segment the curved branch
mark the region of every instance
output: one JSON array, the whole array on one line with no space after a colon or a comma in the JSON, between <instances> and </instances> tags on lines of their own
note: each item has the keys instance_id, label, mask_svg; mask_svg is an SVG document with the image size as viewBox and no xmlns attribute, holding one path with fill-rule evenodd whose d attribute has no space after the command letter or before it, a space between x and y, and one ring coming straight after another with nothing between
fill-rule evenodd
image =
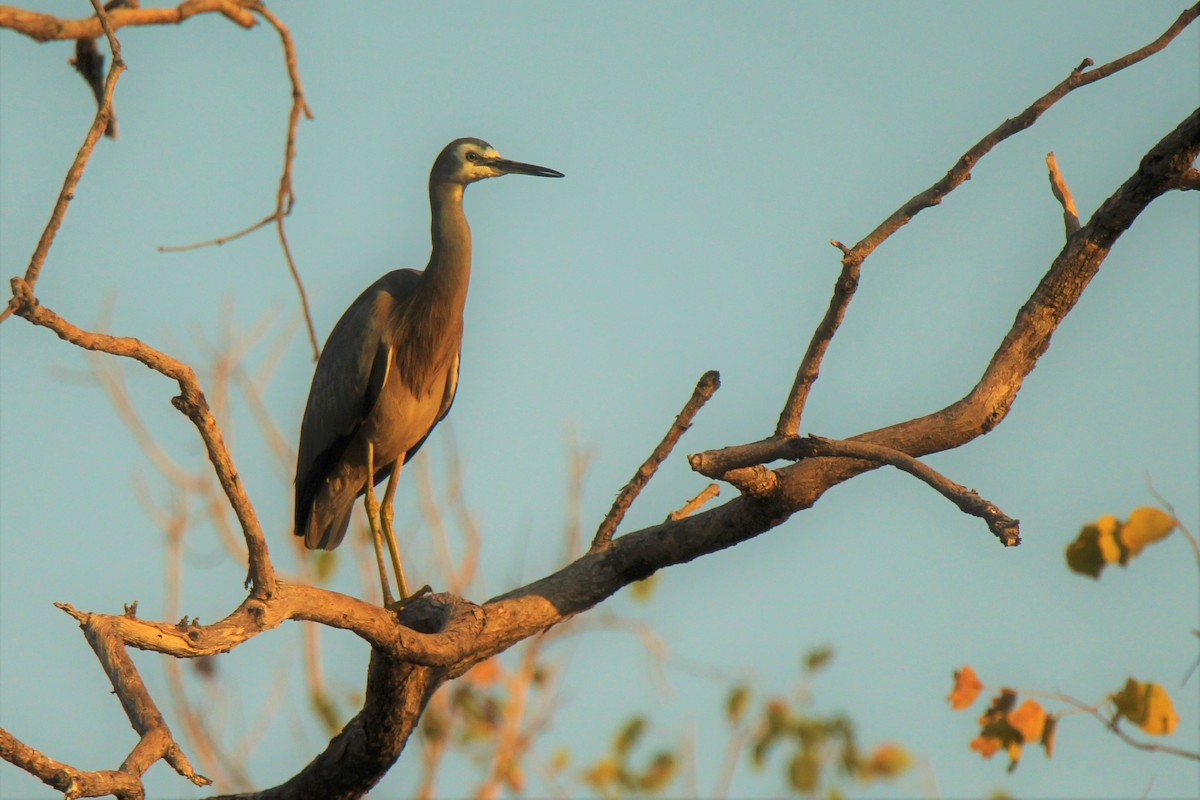
<instances>
[{"instance_id":1,"label":"curved branch","mask_svg":"<svg viewBox=\"0 0 1200 800\"><path fill-rule=\"evenodd\" d=\"M208 13L220 13L244 28L253 27L256 23L254 16L246 7L247 3L236 0L187 0L174 8L115 8L106 13L112 30L130 26L180 24L192 16ZM65 20L51 15L0 4L0 27L10 29L27 36L40 43L57 40L92 39L106 34L99 17L93 16L79 19Z\"/></svg>"},{"instance_id":2,"label":"curved branch","mask_svg":"<svg viewBox=\"0 0 1200 800\"><path fill-rule=\"evenodd\" d=\"M11 283L13 296L9 306L18 315L35 325L47 328L66 341L88 350L98 351L133 359L177 382L182 393L172 399L172 404L189 418L197 428L222 487L241 524L248 549L249 569L248 581L253 582L255 598L269 597L275 589L276 580L261 525L196 376L191 367L133 338L89 332L75 326L38 302L29 284L21 278L12 278Z\"/></svg>"}]
</instances>

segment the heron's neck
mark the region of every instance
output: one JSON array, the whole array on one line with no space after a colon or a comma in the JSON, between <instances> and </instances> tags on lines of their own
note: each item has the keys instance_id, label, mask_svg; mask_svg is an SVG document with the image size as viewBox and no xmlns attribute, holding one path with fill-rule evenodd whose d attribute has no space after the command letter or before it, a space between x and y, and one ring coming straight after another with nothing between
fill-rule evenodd
<instances>
[{"instance_id":1,"label":"heron's neck","mask_svg":"<svg viewBox=\"0 0 1200 800\"><path fill-rule=\"evenodd\" d=\"M471 233L462 207L463 185L451 183L430 185L432 252L425 276L426 290L437 297L440 307L454 309L460 314L464 305L470 276L471 258Z\"/></svg>"}]
</instances>

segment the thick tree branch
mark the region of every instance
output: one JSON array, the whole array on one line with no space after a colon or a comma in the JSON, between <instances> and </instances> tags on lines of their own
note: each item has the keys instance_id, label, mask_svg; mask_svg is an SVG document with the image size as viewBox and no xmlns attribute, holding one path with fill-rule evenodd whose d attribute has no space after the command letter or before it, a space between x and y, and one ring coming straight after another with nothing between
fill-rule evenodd
<instances>
[{"instance_id":1,"label":"thick tree branch","mask_svg":"<svg viewBox=\"0 0 1200 800\"><path fill-rule=\"evenodd\" d=\"M141 800L146 796L139 776L122 770L82 771L48 757L36 749L20 741L5 729L0 728L0 758L24 770L52 788L63 793L66 798L74 798L114 796L121 800Z\"/></svg>"},{"instance_id":2,"label":"thick tree branch","mask_svg":"<svg viewBox=\"0 0 1200 800\"><path fill-rule=\"evenodd\" d=\"M1069 76L1015 117L1007 119L968 150L940 180L905 203L863 239L849 249L835 241L834 245L843 251L842 270L827 312L815 331L801 363L776 427L776 436L798 436L802 414L811 387L818 377L820 365L829 343L843 320L846 309L858 285L862 263L881 244L923 210L940 203L945 196L969 179L974 165L998 144L1033 125L1044 112L1072 91L1095 82L1161 51L1193 21L1200 15L1200 2L1181 14L1163 34L1150 44L1093 70L1085 71L1093 62L1086 58Z\"/></svg>"},{"instance_id":3,"label":"thick tree branch","mask_svg":"<svg viewBox=\"0 0 1200 800\"><path fill-rule=\"evenodd\" d=\"M283 785L252 796L267 798L303 796L304 786L318 786L329 797L355 797L368 775L377 780L399 755L421 709L438 684L466 673L473 665L594 606L633 581L643 579L657 571L741 543L783 523L795 512L810 507L828 489L879 464L855 458L815 457L778 470L749 465L759 488L711 510L627 534L585 555L554 574L490 600L481 607L482 625L459 639L471 642L461 660L446 666L404 665L374 650L367 705L335 741L301 773ZM852 439L916 455L957 447L991 430L1006 415L1024 379L1048 345L1051 334L1073 306L1118 237L1153 199L1175 187L1200 150L1200 112L1196 112L1150 151L1135 173L1067 244L1020 313L976 388L966 398L934 414L861 435ZM435 600L423 598L404 610L404 620ZM378 685L388 685L394 693L371 691ZM761 454L767 443L751 445ZM452 634L448 627L436 636Z\"/></svg>"}]
</instances>

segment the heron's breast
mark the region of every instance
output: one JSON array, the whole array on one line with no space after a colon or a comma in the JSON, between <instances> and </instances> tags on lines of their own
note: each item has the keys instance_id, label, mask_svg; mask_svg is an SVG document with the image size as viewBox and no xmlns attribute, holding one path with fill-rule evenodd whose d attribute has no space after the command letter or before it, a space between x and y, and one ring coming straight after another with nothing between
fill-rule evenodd
<instances>
[{"instance_id":1,"label":"heron's breast","mask_svg":"<svg viewBox=\"0 0 1200 800\"><path fill-rule=\"evenodd\" d=\"M403 381L396 379L394 370L389 376L376 407L365 422L363 429L364 447L366 438L374 444L377 465L394 461L421 441L436 424L441 405L445 380L441 380L437 391L414 393Z\"/></svg>"}]
</instances>

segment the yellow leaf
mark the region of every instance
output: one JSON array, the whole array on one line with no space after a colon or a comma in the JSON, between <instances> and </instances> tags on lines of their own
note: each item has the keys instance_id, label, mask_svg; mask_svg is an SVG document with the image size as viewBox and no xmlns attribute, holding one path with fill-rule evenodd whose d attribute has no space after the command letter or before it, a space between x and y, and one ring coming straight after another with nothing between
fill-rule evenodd
<instances>
[{"instance_id":1,"label":"yellow leaf","mask_svg":"<svg viewBox=\"0 0 1200 800\"><path fill-rule=\"evenodd\" d=\"M971 666L967 665L963 669L954 672L955 684L948 698L953 710L962 710L973 704L977 698L983 687Z\"/></svg>"},{"instance_id":2,"label":"yellow leaf","mask_svg":"<svg viewBox=\"0 0 1200 800\"><path fill-rule=\"evenodd\" d=\"M788 779L790 787L798 793L811 794L816 790L820 783L821 771L821 764L817 756L810 751L806 749L797 752L790 761L788 772Z\"/></svg>"},{"instance_id":3,"label":"yellow leaf","mask_svg":"<svg viewBox=\"0 0 1200 800\"><path fill-rule=\"evenodd\" d=\"M631 718L619 731L614 742L614 750L617 755L622 758L630 753L647 729L647 721L644 716L638 715Z\"/></svg>"},{"instance_id":4,"label":"yellow leaf","mask_svg":"<svg viewBox=\"0 0 1200 800\"><path fill-rule=\"evenodd\" d=\"M1116 537L1122 526L1114 515L1103 515L1096 522L1094 526L1098 533L1097 542L1103 561L1107 564L1116 563L1121 560L1121 550Z\"/></svg>"},{"instance_id":5,"label":"yellow leaf","mask_svg":"<svg viewBox=\"0 0 1200 800\"><path fill-rule=\"evenodd\" d=\"M911 766L912 758L908 751L899 744L889 742L879 745L872 754L869 764L869 771L872 775L890 778L901 774Z\"/></svg>"},{"instance_id":6,"label":"yellow leaf","mask_svg":"<svg viewBox=\"0 0 1200 800\"><path fill-rule=\"evenodd\" d=\"M738 725L743 718L750 701L750 688L744 684L739 684L731 689L727 699L727 715L730 721L734 725Z\"/></svg>"},{"instance_id":7,"label":"yellow leaf","mask_svg":"<svg viewBox=\"0 0 1200 800\"><path fill-rule=\"evenodd\" d=\"M566 747L559 747L552 753L548 767L549 771L553 775L560 773L569 766L571 759L571 753Z\"/></svg>"},{"instance_id":8,"label":"yellow leaf","mask_svg":"<svg viewBox=\"0 0 1200 800\"><path fill-rule=\"evenodd\" d=\"M1136 556L1148 545L1163 539L1173 531L1176 525L1174 518L1159 509L1151 507L1141 507L1132 511L1128 521L1120 533L1120 538L1131 557Z\"/></svg>"},{"instance_id":9,"label":"yellow leaf","mask_svg":"<svg viewBox=\"0 0 1200 800\"><path fill-rule=\"evenodd\" d=\"M638 778L638 788L644 791L655 793L663 791L669 784L676 773L678 761L673 752L663 751L658 753L642 775Z\"/></svg>"},{"instance_id":10,"label":"yellow leaf","mask_svg":"<svg viewBox=\"0 0 1200 800\"><path fill-rule=\"evenodd\" d=\"M1034 700L1027 699L1020 707L1008 714L1008 723L1021 734L1024 742L1032 742L1041 740L1047 716L1044 708Z\"/></svg>"},{"instance_id":11,"label":"yellow leaf","mask_svg":"<svg viewBox=\"0 0 1200 800\"><path fill-rule=\"evenodd\" d=\"M1161 686L1155 683L1142 683L1128 677L1125 687L1112 697L1119 713L1141 728L1146 734L1158 736L1167 735L1175 732L1179 719L1169 695Z\"/></svg>"}]
</instances>

